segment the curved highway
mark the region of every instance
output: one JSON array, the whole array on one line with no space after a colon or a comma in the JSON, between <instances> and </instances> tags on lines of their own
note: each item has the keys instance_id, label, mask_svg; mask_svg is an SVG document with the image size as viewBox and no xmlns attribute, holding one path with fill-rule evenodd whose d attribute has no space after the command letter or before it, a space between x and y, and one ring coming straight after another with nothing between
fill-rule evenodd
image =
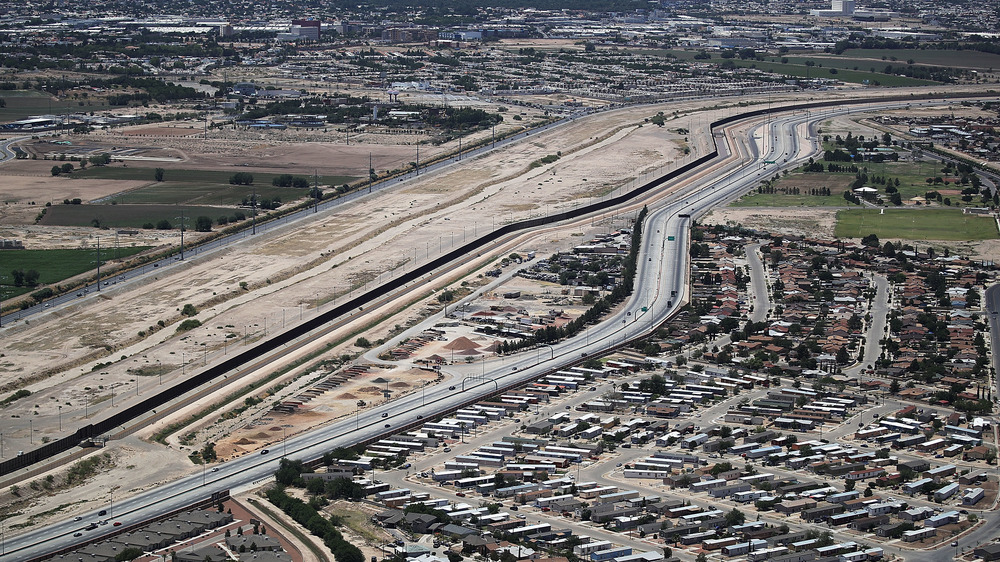
<instances>
[{"instance_id":1,"label":"curved highway","mask_svg":"<svg viewBox=\"0 0 1000 562\"><path fill-rule=\"evenodd\" d=\"M367 412L364 420L349 417L271 447L261 453L248 455L126 499L106 505L107 515L92 513L81 520L62 521L6 540L4 559L30 559L95 538L113 529L112 525L98 525L96 529L86 530L91 523L109 519L131 525L202 500L216 492L248 486L265 481L274 473L282 456L303 460L316 459L333 448L371 440L507 386L528 381L561 366L581 361L584 357L598 355L652 331L679 308L687 290L688 234L692 219L739 196L756 185L763 178L818 151L812 124L841 110L822 112L795 112L770 118L768 124L755 126L748 139L738 139L734 147L718 139L720 156L732 156L745 164L714 171L698 179L695 185L667 198L658 208L651 209L645 222L633 294L620 310L576 337L551 345L548 359L539 361L532 351L489 364L454 368L467 377L460 383L445 383L396 399ZM762 167L761 162L777 162L774 166ZM896 107L907 104L885 104L879 107ZM810 141L800 146L800 137Z\"/></svg>"}]
</instances>

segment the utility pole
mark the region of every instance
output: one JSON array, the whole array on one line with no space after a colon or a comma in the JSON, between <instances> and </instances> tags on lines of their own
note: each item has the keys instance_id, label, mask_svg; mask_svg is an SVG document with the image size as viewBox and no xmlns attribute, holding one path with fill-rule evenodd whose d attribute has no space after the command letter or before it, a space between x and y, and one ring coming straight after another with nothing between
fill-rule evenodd
<instances>
[{"instance_id":1,"label":"utility pole","mask_svg":"<svg viewBox=\"0 0 1000 562\"><path fill-rule=\"evenodd\" d=\"M372 186L375 173L372 163L372 154L370 151L369 160L369 193L372 193Z\"/></svg>"},{"instance_id":2,"label":"utility pole","mask_svg":"<svg viewBox=\"0 0 1000 562\"><path fill-rule=\"evenodd\" d=\"M318 186L318 171L314 168L314 195L316 199L316 202L314 206L314 213L318 213L318 204L321 198L320 193Z\"/></svg>"},{"instance_id":3,"label":"utility pole","mask_svg":"<svg viewBox=\"0 0 1000 562\"><path fill-rule=\"evenodd\" d=\"M255 219L256 215L256 196L255 185L252 192L251 206L252 226L252 235L256 235L256 223Z\"/></svg>"},{"instance_id":4,"label":"utility pole","mask_svg":"<svg viewBox=\"0 0 1000 562\"><path fill-rule=\"evenodd\" d=\"M183 262L184 256L184 234L186 227L185 221L186 221L183 208L182 207L180 217L175 218L180 221L180 230L181 234L180 249L180 257Z\"/></svg>"},{"instance_id":5,"label":"utility pole","mask_svg":"<svg viewBox=\"0 0 1000 562\"><path fill-rule=\"evenodd\" d=\"M419 176L419 142L416 146L416 165L415 167L416 171L416 175Z\"/></svg>"},{"instance_id":6,"label":"utility pole","mask_svg":"<svg viewBox=\"0 0 1000 562\"><path fill-rule=\"evenodd\" d=\"M100 245L100 239L101 238L97 237L97 290L100 291L101 287L100 264L101 264Z\"/></svg>"}]
</instances>

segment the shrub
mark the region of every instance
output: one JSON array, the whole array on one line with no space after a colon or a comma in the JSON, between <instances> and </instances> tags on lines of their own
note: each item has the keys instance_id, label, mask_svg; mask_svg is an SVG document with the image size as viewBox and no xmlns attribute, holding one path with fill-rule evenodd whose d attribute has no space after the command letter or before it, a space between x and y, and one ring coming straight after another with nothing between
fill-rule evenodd
<instances>
[{"instance_id":1,"label":"shrub","mask_svg":"<svg viewBox=\"0 0 1000 562\"><path fill-rule=\"evenodd\" d=\"M178 332L182 332L191 330L201 326L201 322L196 319L187 319L180 323L176 331Z\"/></svg>"}]
</instances>

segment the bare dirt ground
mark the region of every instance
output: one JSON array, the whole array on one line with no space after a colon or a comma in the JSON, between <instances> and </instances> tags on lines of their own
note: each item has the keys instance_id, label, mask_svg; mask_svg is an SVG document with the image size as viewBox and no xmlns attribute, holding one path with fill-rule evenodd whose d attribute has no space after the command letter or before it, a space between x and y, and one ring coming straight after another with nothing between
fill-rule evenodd
<instances>
[{"instance_id":1,"label":"bare dirt ground","mask_svg":"<svg viewBox=\"0 0 1000 562\"><path fill-rule=\"evenodd\" d=\"M34 421L34 439L61 436L57 421L72 429L110 406L112 389L116 389L116 408L161 383L152 373L162 373L164 386L226 356L234 345L246 345L359 289L447 250L504 222L581 204L611 192L642 174L694 158L705 151L711 139L697 132L712 116L681 117L662 128L642 123L658 111L683 111L701 102L632 108L590 116L448 169L291 227L261 228L253 244L241 244L211 255L197 255L130 286L118 286L99 297L4 327L4 354L0 387L31 389L32 397L12 403L3 413L17 416L3 434L9 449L29 449L28 416ZM341 171L357 170L358 162L331 162L329 146L308 147L311 162L294 153L307 169L322 165ZM111 442L111 448L123 456L118 465L157 466L159 457L148 457L147 449L123 447L131 439ZM107 474L131 491L151 486L157 481L144 471L117 471ZM187 303L196 305L202 326L180 335L174 332L180 309ZM328 338L332 355L344 352L363 326L358 324ZM162 466L190 467L186 451L149 444L148 449L169 458ZM198 157L221 167L246 156L201 156L205 151L198 147ZM690 129L691 156L681 155L684 136L677 129ZM553 164L531 167L533 161L558 152L562 156ZM364 156L360 168L367 168L367 153L383 146L349 147ZM409 148L390 147L401 161ZM404 316L419 316L421 307L408 307ZM177 414L178 418L206 405L205 401ZM381 323L375 333L384 333L395 320ZM52 495L44 504L55 505L62 497ZM155 328L157 320L164 320L165 329ZM328 417L344 414L334 408ZM417 381L401 381L413 388Z\"/></svg>"}]
</instances>

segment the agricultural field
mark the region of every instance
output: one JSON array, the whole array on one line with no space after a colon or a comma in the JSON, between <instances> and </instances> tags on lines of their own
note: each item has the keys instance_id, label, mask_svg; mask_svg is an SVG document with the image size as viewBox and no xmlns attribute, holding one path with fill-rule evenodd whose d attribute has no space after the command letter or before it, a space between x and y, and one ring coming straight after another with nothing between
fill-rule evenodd
<instances>
[{"instance_id":1,"label":"agricultural field","mask_svg":"<svg viewBox=\"0 0 1000 562\"><path fill-rule=\"evenodd\" d=\"M83 111L92 112L109 108L103 100L93 99L82 101L56 100L49 95L38 91L31 91L13 90L11 91L0 91L0 98L4 99L6 107L0 108L0 123L6 123L21 120L34 115ZM84 104L81 108L80 103Z\"/></svg>"},{"instance_id":2,"label":"agricultural field","mask_svg":"<svg viewBox=\"0 0 1000 562\"><path fill-rule=\"evenodd\" d=\"M911 208L909 209L885 209L883 214L880 209L864 209L842 210L838 212L835 233L836 237L851 238L860 238L870 234L875 234L881 239L932 240L953 241L973 241L999 238L996 221L992 217L966 214L957 209Z\"/></svg>"},{"instance_id":3,"label":"agricultural field","mask_svg":"<svg viewBox=\"0 0 1000 562\"><path fill-rule=\"evenodd\" d=\"M143 180L154 181L155 168L145 167L93 166L83 170L74 171L71 177L90 179L127 180ZM212 184L220 184L229 186L229 181L234 172L222 171L185 169L165 169L163 180L170 182L178 182L193 183L205 185ZM347 176L318 176L317 180L319 184L331 186L349 183L359 178ZM272 180L280 174L251 172L258 190L272 186ZM315 178L311 173L293 174L308 179L311 184Z\"/></svg>"},{"instance_id":4,"label":"agricultural field","mask_svg":"<svg viewBox=\"0 0 1000 562\"><path fill-rule=\"evenodd\" d=\"M272 200L276 197L286 204L305 198L309 195L310 190L304 189L274 187L269 184L256 187L192 182L188 183L166 181L156 182L134 190L115 194L101 202L134 205L181 205L234 207L240 205L244 199L251 197L255 192L259 200ZM225 212L224 208L216 212Z\"/></svg>"},{"instance_id":5,"label":"agricultural field","mask_svg":"<svg viewBox=\"0 0 1000 562\"><path fill-rule=\"evenodd\" d=\"M16 270L27 271L33 270L39 273L38 281L40 285L53 284L96 268L97 264L97 248L76 249L30 250L6 250L0 253L0 294L5 300L33 291L37 288L14 286L12 272ZM117 247L101 247L100 255L102 263L131 256L149 249L149 246L129 246Z\"/></svg>"},{"instance_id":6,"label":"agricultural field","mask_svg":"<svg viewBox=\"0 0 1000 562\"><path fill-rule=\"evenodd\" d=\"M188 230L194 230L196 216L209 216L215 224L220 216L230 216L237 212L232 209L204 206L150 205L73 205L59 204L49 207L40 224L48 226L95 226L115 228L141 228L148 224L155 224L165 220L174 228L179 226L181 214L185 216ZM250 209L245 209L238 211L248 216Z\"/></svg>"}]
</instances>

